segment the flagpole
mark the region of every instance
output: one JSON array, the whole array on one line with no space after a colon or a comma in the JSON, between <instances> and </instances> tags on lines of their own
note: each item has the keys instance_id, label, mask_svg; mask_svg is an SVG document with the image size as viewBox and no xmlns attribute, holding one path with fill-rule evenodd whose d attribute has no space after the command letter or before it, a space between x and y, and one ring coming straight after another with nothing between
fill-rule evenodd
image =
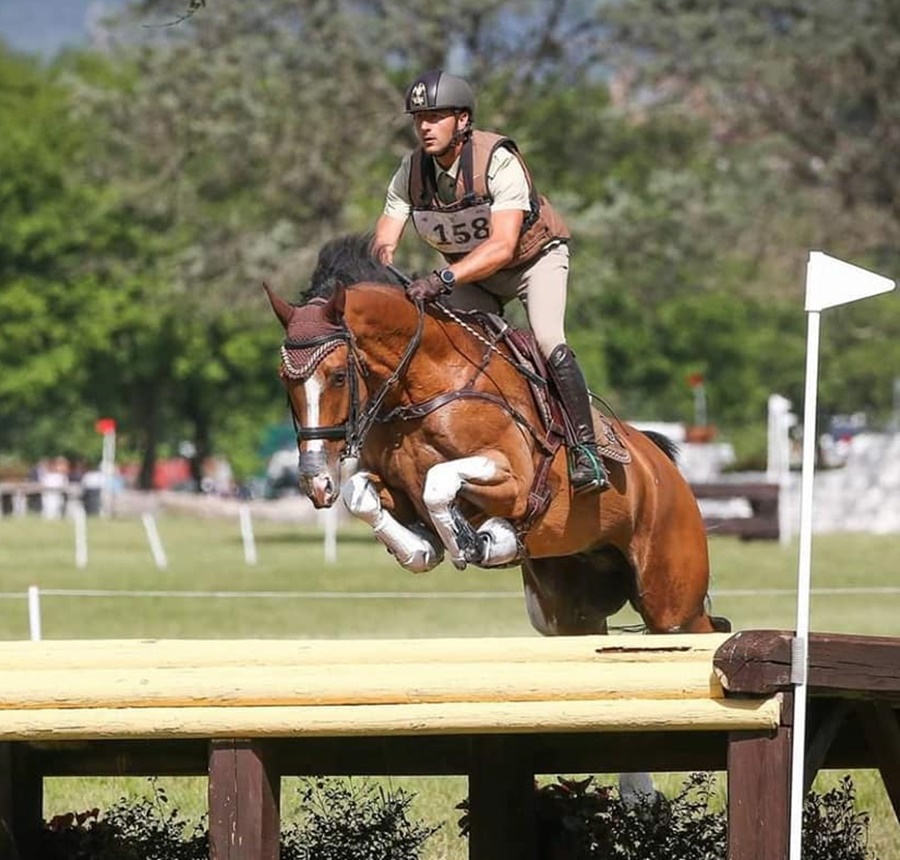
<instances>
[{"instance_id":1,"label":"flagpole","mask_svg":"<svg viewBox=\"0 0 900 860\"><path fill-rule=\"evenodd\" d=\"M793 745L792 750L790 823L790 860L800 860L802 849L802 823L805 794L805 744L807 705L808 644L810 619L812 524L816 439L818 365L821 313L815 311L808 314L808 320L801 490L796 630L792 645L791 681L794 687Z\"/></svg>"},{"instance_id":2,"label":"flagpole","mask_svg":"<svg viewBox=\"0 0 900 860\"><path fill-rule=\"evenodd\" d=\"M807 267L805 310L808 314L808 319L801 492L801 513L799 543L796 632L792 644L791 679L794 695L791 779L789 860L801 860L803 811L805 796L805 750L807 703L808 647L810 620L811 565L813 496L817 433L816 428L820 318L822 310L888 292L894 289L895 283L889 279L817 251L811 251Z\"/></svg>"}]
</instances>

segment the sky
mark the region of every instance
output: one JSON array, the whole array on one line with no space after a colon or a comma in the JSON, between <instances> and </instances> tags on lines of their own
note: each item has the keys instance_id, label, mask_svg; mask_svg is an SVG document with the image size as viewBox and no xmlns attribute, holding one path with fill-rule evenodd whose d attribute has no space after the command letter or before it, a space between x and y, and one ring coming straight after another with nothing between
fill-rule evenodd
<instances>
[{"instance_id":1,"label":"sky","mask_svg":"<svg viewBox=\"0 0 900 860\"><path fill-rule=\"evenodd\" d=\"M121 6L126 0L0 0L0 38L15 50L50 57L66 46L83 44L88 40L89 24Z\"/></svg>"}]
</instances>

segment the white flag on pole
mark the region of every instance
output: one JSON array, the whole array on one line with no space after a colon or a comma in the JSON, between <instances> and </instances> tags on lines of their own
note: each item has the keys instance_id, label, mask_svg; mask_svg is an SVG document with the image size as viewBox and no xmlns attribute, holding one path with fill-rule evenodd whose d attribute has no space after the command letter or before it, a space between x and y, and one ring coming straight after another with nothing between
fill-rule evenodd
<instances>
[{"instance_id":1,"label":"white flag on pole","mask_svg":"<svg viewBox=\"0 0 900 860\"><path fill-rule=\"evenodd\" d=\"M806 286L806 311L818 311L888 292L894 289L895 283L890 279L818 251L811 251L809 255Z\"/></svg>"}]
</instances>

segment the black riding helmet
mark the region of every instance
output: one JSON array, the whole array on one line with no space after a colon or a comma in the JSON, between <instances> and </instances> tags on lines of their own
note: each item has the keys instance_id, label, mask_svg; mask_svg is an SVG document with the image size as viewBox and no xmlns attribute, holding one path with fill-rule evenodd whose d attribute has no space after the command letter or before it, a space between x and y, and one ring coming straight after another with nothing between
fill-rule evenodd
<instances>
[{"instance_id":1,"label":"black riding helmet","mask_svg":"<svg viewBox=\"0 0 900 860\"><path fill-rule=\"evenodd\" d=\"M405 113L412 114L423 111L450 109L467 110L470 116L474 115L475 99L473 91L468 82L457 76L446 73L441 70L432 70L420 75L408 88L405 101Z\"/></svg>"}]
</instances>

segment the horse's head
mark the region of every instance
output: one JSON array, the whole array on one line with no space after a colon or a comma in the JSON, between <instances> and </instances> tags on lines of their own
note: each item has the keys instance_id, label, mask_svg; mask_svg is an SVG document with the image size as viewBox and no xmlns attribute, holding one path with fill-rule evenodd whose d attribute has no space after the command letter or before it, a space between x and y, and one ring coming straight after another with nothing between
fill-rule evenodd
<instances>
[{"instance_id":1,"label":"horse's head","mask_svg":"<svg viewBox=\"0 0 900 860\"><path fill-rule=\"evenodd\" d=\"M296 430L299 453L300 487L316 508L327 508L334 504L340 492L342 462L348 455L353 457L352 443L360 407L361 378L350 332L344 321L345 288L339 284L328 299L318 298L298 306L289 304L264 285L273 310L285 329L285 337L281 350L281 375L285 385Z\"/></svg>"},{"instance_id":2,"label":"horse's head","mask_svg":"<svg viewBox=\"0 0 900 860\"><path fill-rule=\"evenodd\" d=\"M339 496L342 466L349 472L354 469L371 415L364 415L364 384L361 371L369 372L344 316L347 286L365 283L400 286L402 281L397 272L378 263L370 254L371 235L345 235L329 242L321 249L309 288L296 305L289 304L265 286L273 310L285 329L281 373L287 391L298 440L301 489L317 508L330 507ZM390 315L378 307L372 314L378 331ZM415 315L412 304L403 299L402 304Z\"/></svg>"}]
</instances>

